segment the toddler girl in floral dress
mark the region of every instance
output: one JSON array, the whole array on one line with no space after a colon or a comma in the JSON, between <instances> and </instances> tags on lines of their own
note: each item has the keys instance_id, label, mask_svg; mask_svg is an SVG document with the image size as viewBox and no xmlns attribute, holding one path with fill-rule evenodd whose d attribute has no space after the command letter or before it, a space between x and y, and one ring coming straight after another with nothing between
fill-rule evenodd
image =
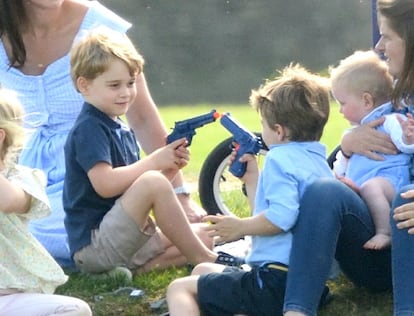
<instances>
[{"instance_id":1,"label":"toddler girl in floral dress","mask_svg":"<svg viewBox=\"0 0 414 316\"><path fill-rule=\"evenodd\" d=\"M32 219L48 216L50 212L49 202L45 191L46 179L42 171L21 166L16 163L19 152L23 145L25 132L22 125L23 113L22 106L12 92L0 88L0 255L0 316L33 315L90 316L92 313L87 303L77 298L53 294L57 286L66 282L68 278L56 262L30 232L28 228L28 222Z\"/></svg>"}]
</instances>

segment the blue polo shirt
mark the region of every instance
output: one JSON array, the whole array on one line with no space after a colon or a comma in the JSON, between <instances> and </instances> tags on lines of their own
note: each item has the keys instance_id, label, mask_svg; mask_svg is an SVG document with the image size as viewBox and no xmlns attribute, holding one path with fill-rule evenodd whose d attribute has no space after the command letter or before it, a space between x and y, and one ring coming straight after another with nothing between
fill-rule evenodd
<instances>
[{"instance_id":1,"label":"blue polo shirt","mask_svg":"<svg viewBox=\"0 0 414 316\"><path fill-rule=\"evenodd\" d=\"M104 216L112 207L119 196L115 196L111 198L104 198L97 194L87 176L88 171L99 162L105 162L114 167L129 165L139 160L139 147L132 130L119 119L115 121L105 114L90 104L84 103L83 107L68 136L64 147L66 171L63 192L63 204L66 215L65 222L71 254L71 257L76 252L91 242L91 231L99 226Z\"/></svg>"}]
</instances>

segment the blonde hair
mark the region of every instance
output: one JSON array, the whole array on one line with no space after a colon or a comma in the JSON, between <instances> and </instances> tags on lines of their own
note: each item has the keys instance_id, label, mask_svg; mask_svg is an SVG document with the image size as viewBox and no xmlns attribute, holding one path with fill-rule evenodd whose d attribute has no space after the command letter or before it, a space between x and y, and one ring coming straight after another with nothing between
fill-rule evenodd
<instances>
[{"instance_id":1,"label":"blonde hair","mask_svg":"<svg viewBox=\"0 0 414 316\"><path fill-rule=\"evenodd\" d=\"M24 144L25 138L25 132L23 125L24 110L14 91L3 89L5 88L0 88L0 129L5 130L5 139L0 154L0 159L2 159L6 165L13 164L17 161L17 158Z\"/></svg>"},{"instance_id":2,"label":"blonde hair","mask_svg":"<svg viewBox=\"0 0 414 316\"><path fill-rule=\"evenodd\" d=\"M316 74L313 74L298 64L295 65L291 64L280 71L280 76L273 80L269 80L257 90L253 90L250 97L250 104L256 109L271 128L276 124L280 124L289 130L289 140L294 141L316 141L320 140L325 125L329 116L330 104L330 100L328 80Z\"/></svg>"},{"instance_id":3,"label":"blonde hair","mask_svg":"<svg viewBox=\"0 0 414 316\"><path fill-rule=\"evenodd\" d=\"M391 75L389 74L387 65L374 51L370 50L371 51L356 51L351 55L344 59L342 59L337 67L330 67L331 86L334 88L340 85L344 86L350 93L357 95L361 95L366 92L370 94L374 100L374 106L378 106L390 100L393 87L393 80Z\"/></svg>"},{"instance_id":4,"label":"blonde hair","mask_svg":"<svg viewBox=\"0 0 414 316\"><path fill-rule=\"evenodd\" d=\"M144 59L138 52L131 41L126 35L104 28L99 28L92 31L71 48L71 60L70 60L72 80L76 87L76 82L79 77L83 77L91 81L107 70L110 64L114 59L118 59L124 62L128 68L131 76L135 76L143 71Z\"/></svg>"}]
</instances>

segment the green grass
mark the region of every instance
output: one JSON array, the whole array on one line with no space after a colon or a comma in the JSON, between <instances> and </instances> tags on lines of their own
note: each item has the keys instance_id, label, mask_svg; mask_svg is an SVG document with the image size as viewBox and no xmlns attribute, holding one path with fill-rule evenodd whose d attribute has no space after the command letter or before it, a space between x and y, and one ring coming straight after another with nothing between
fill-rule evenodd
<instances>
[{"instance_id":1,"label":"green grass","mask_svg":"<svg viewBox=\"0 0 414 316\"><path fill-rule=\"evenodd\" d=\"M76 273L69 273L70 279L66 284L58 289L58 293L79 297L89 302L96 316L102 316L159 315L167 310L165 304L159 309L152 309L150 303L155 302L164 297L167 285L174 279L190 272L185 268L172 268L167 270L148 273L135 276L132 285L121 279L103 280L98 281L92 278ZM335 299L318 314L322 316L387 316L392 314L392 301L390 293L374 294L353 286L347 279L342 276L337 280L329 284ZM174 126L174 122L209 112L213 108L220 112L229 112L240 122L252 131L260 131L260 124L258 115L249 105L210 105L205 104L190 106L172 106L159 109L166 124L170 129ZM212 149L221 141L230 136L229 132L216 122L197 129L190 148L191 154L191 160L189 164L184 170L187 180L196 185L199 172L205 158ZM322 141L327 147L328 153L336 147L345 128L349 127L340 114L336 105L332 105L331 114L323 136ZM112 292L122 287L134 287L144 290L145 295L140 298L131 298L125 293L116 295ZM192 196L198 201L198 196L196 192ZM237 200L234 205L246 202Z\"/></svg>"}]
</instances>

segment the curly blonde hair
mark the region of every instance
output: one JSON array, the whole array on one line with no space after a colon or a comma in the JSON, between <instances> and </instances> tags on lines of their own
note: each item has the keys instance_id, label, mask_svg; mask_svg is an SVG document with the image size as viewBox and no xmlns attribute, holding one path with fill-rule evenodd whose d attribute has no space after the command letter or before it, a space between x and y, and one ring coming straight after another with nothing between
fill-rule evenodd
<instances>
[{"instance_id":1,"label":"curly blonde hair","mask_svg":"<svg viewBox=\"0 0 414 316\"><path fill-rule=\"evenodd\" d=\"M0 129L5 130L5 138L0 149L0 159L7 165L15 163L20 152L24 144L25 138L25 131L23 127L23 121L24 111L22 106L17 97L15 92L0 87Z\"/></svg>"}]
</instances>

